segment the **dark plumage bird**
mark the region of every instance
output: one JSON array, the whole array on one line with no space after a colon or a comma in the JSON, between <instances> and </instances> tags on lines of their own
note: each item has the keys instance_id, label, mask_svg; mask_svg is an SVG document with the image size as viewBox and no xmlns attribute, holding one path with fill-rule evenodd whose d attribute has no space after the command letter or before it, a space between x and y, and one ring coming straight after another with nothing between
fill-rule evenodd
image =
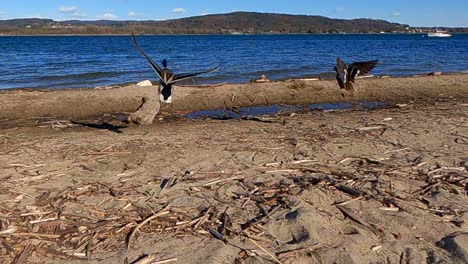
<instances>
[{"instance_id":1,"label":"dark plumage bird","mask_svg":"<svg viewBox=\"0 0 468 264\"><path fill-rule=\"evenodd\" d=\"M167 61L165 58L162 62L162 68L149 57L141 48L137 42L135 37L132 32L132 39L135 46L141 54L145 57L160 80L158 89L160 94L160 101L162 102L171 103L172 101L173 84L199 75L212 72L217 70L220 66L204 71L191 73L175 74L167 68Z\"/></svg>"},{"instance_id":2,"label":"dark plumage bird","mask_svg":"<svg viewBox=\"0 0 468 264\"><path fill-rule=\"evenodd\" d=\"M351 64L347 67L344 61L337 57L337 66L333 67L336 73L336 78L341 89L344 89L353 93L354 91L353 83L355 82L355 78L359 75L363 75L368 73L378 64L378 60L369 61L363 62L356 62Z\"/></svg>"}]
</instances>

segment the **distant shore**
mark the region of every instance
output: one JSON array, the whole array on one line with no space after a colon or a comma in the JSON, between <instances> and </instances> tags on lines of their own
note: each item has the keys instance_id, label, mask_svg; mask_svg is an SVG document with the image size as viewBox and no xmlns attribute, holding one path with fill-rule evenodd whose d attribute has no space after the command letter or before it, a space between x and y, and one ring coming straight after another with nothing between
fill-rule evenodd
<instances>
[{"instance_id":1,"label":"distant shore","mask_svg":"<svg viewBox=\"0 0 468 264\"><path fill-rule=\"evenodd\" d=\"M144 36L237 36L260 35L427 35L427 32L421 33L413 33L399 32L397 33L259 33L225 34L137 34ZM131 32L127 33L113 34L6 34L0 35L0 37L23 37L36 36L40 37L69 36L71 37L76 36L130 36ZM459 33L451 33L454 35L464 35L468 34L468 32L463 32Z\"/></svg>"}]
</instances>

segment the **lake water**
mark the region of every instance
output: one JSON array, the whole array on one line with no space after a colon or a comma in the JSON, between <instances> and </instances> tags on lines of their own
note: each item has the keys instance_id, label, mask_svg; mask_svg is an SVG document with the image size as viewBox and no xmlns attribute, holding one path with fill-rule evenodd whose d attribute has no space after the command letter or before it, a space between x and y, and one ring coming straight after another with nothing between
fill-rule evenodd
<instances>
[{"instance_id":1,"label":"lake water","mask_svg":"<svg viewBox=\"0 0 468 264\"><path fill-rule=\"evenodd\" d=\"M218 71L194 80L193 84L232 82L246 82L265 73L270 79L291 78L331 73L337 56L348 62L379 59L380 63L372 73L376 75L412 75L436 71L451 72L462 72L468 70L468 34L460 34L446 39L430 38L421 34L412 34L408 35L396 34L348 35L257 35L137 36L140 45L155 61L168 60L169 68L178 73L202 70L221 64L222 68ZM119 84L134 83L145 79L156 80L155 75L146 61L133 46L130 36L70 36L8 37L2 36L0 40L0 89L17 88L59 88L92 87Z\"/></svg>"}]
</instances>

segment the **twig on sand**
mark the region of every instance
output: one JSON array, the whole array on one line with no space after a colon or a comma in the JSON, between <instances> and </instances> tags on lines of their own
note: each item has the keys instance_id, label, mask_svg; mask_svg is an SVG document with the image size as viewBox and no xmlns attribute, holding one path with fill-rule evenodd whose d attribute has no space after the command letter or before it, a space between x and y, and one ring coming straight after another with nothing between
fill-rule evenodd
<instances>
[{"instance_id":1,"label":"twig on sand","mask_svg":"<svg viewBox=\"0 0 468 264\"><path fill-rule=\"evenodd\" d=\"M71 254L63 252L49 248L47 248L43 251L48 254L52 254L57 256L69 259L78 260L86 260L85 256L82 256L81 253L75 253Z\"/></svg>"},{"instance_id":2,"label":"twig on sand","mask_svg":"<svg viewBox=\"0 0 468 264\"><path fill-rule=\"evenodd\" d=\"M266 243L270 243L275 242L271 240L266 238L257 236L251 235L246 231L244 231L243 234L244 235L248 238L251 239L253 239L257 241L261 241Z\"/></svg>"},{"instance_id":3,"label":"twig on sand","mask_svg":"<svg viewBox=\"0 0 468 264\"><path fill-rule=\"evenodd\" d=\"M0 236L5 235L11 234L15 232L17 229L16 227L11 227L11 228L4 230L0 231Z\"/></svg>"},{"instance_id":4,"label":"twig on sand","mask_svg":"<svg viewBox=\"0 0 468 264\"><path fill-rule=\"evenodd\" d=\"M35 224L46 222L48 222L52 221L59 220L58 218L54 217L53 218L49 218L36 220L29 221L29 223L34 225Z\"/></svg>"},{"instance_id":5,"label":"twig on sand","mask_svg":"<svg viewBox=\"0 0 468 264\"><path fill-rule=\"evenodd\" d=\"M57 174L47 174L41 175L30 177L26 177L15 179L13 180L17 182L20 181L27 182L32 181L41 180L45 178L52 177L56 177L63 176L66 174L64 173L61 173Z\"/></svg>"},{"instance_id":6,"label":"twig on sand","mask_svg":"<svg viewBox=\"0 0 468 264\"><path fill-rule=\"evenodd\" d=\"M152 254L140 259L133 262L130 264L163 264L173 262L179 260L176 258L168 259L159 261L155 261L157 257L156 254Z\"/></svg>"},{"instance_id":7,"label":"twig on sand","mask_svg":"<svg viewBox=\"0 0 468 264\"><path fill-rule=\"evenodd\" d=\"M300 170L292 169L285 169L281 170L275 170L265 171L265 173L287 173L300 172Z\"/></svg>"},{"instance_id":8,"label":"twig on sand","mask_svg":"<svg viewBox=\"0 0 468 264\"><path fill-rule=\"evenodd\" d=\"M340 185L336 185L336 188L341 191L351 195L354 196L358 196L358 197L362 196L362 192L354 188L347 186L348 185L338 184Z\"/></svg>"},{"instance_id":9,"label":"twig on sand","mask_svg":"<svg viewBox=\"0 0 468 264\"><path fill-rule=\"evenodd\" d=\"M351 220L355 222L364 226L374 233L375 235L380 236L380 234L378 230L366 222L358 216L353 213L347 208L343 206L337 205L336 207L347 217Z\"/></svg>"},{"instance_id":10,"label":"twig on sand","mask_svg":"<svg viewBox=\"0 0 468 264\"><path fill-rule=\"evenodd\" d=\"M291 164L298 164L309 163L316 162L320 162L319 160L315 160L305 159L306 160L302 160L292 161Z\"/></svg>"},{"instance_id":11,"label":"twig on sand","mask_svg":"<svg viewBox=\"0 0 468 264\"><path fill-rule=\"evenodd\" d=\"M360 200L364 198L363 196L359 196L359 197L343 202L337 204L335 205L343 206L353 202L356 201Z\"/></svg>"},{"instance_id":12,"label":"twig on sand","mask_svg":"<svg viewBox=\"0 0 468 264\"><path fill-rule=\"evenodd\" d=\"M365 127L357 128L357 130L362 131L368 131L379 130L385 128L384 126L372 126L370 127Z\"/></svg>"},{"instance_id":13,"label":"twig on sand","mask_svg":"<svg viewBox=\"0 0 468 264\"><path fill-rule=\"evenodd\" d=\"M257 247L263 251L268 255L274 259L276 263L281 264L283 263L272 253L268 251L260 245L254 240L253 239L249 239L252 243L256 245Z\"/></svg>"},{"instance_id":14,"label":"twig on sand","mask_svg":"<svg viewBox=\"0 0 468 264\"><path fill-rule=\"evenodd\" d=\"M34 249L34 246L30 243L28 243L23 250L16 260L15 263L16 264L21 264L26 263L29 257L32 253Z\"/></svg>"},{"instance_id":15,"label":"twig on sand","mask_svg":"<svg viewBox=\"0 0 468 264\"><path fill-rule=\"evenodd\" d=\"M278 119L272 118L262 117L248 116L247 116L240 117L241 120L254 121L267 123L271 123L278 122Z\"/></svg>"},{"instance_id":16,"label":"twig on sand","mask_svg":"<svg viewBox=\"0 0 468 264\"><path fill-rule=\"evenodd\" d=\"M173 262L179 260L176 258L171 258L173 259L169 259L160 261L152 262L152 264L161 264Z\"/></svg>"},{"instance_id":17,"label":"twig on sand","mask_svg":"<svg viewBox=\"0 0 468 264\"><path fill-rule=\"evenodd\" d=\"M304 252L311 251L313 251L313 248L319 245L319 243L316 244L309 247L304 248L300 248L284 251L277 254L279 258L283 259L286 258L292 257Z\"/></svg>"},{"instance_id":18,"label":"twig on sand","mask_svg":"<svg viewBox=\"0 0 468 264\"><path fill-rule=\"evenodd\" d=\"M23 217L30 216L45 215L50 214L55 212L53 211L47 211L45 212L37 212L23 213L19 215Z\"/></svg>"},{"instance_id":19,"label":"twig on sand","mask_svg":"<svg viewBox=\"0 0 468 264\"><path fill-rule=\"evenodd\" d=\"M0 236L8 236L25 237L39 237L55 239L60 237L61 235L54 234L50 234L34 233L9 233L11 234L6 234L4 235L0 234Z\"/></svg>"},{"instance_id":20,"label":"twig on sand","mask_svg":"<svg viewBox=\"0 0 468 264\"><path fill-rule=\"evenodd\" d=\"M152 220L164 215L166 215L170 213L169 211L164 211L155 214L147 218L142 222L135 227L131 233L128 239L127 245L127 249L129 249L133 238L138 230L143 226Z\"/></svg>"},{"instance_id":21,"label":"twig on sand","mask_svg":"<svg viewBox=\"0 0 468 264\"><path fill-rule=\"evenodd\" d=\"M383 153L386 154L400 152L408 150L412 150L411 149L410 147L406 147L404 148L393 150L387 151Z\"/></svg>"},{"instance_id":22,"label":"twig on sand","mask_svg":"<svg viewBox=\"0 0 468 264\"><path fill-rule=\"evenodd\" d=\"M214 185L218 183L234 180L239 180L239 178L237 177L231 177L233 178L224 179L220 179L212 181L209 182L202 185L203 186L205 187L208 186Z\"/></svg>"},{"instance_id":23,"label":"twig on sand","mask_svg":"<svg viewBox=\"0 0 468 264\"><path fill-rule=\"evenodd\" d=\"M399 212L400 208L396 207L380 207L379 209L383 211L398 212Z\"/></svg>"},{"instance_id":24,"label":"twig on sand","mask_svg":"<svg viewBox=\"0 0 468 264\"><path fill-rule=\"evenodd\" d=\"M198 229L206 220L209 216L209 215L211 212L212 208L210 208L212 207L208 208L204 215L201 217L199 221L195 224L194 229Z\"/></svg>"},{"instance_id":25,"label":"twig on sand","mask_svg":"<svg viewBox=\"0 0 468 264\"><path fill-rule=\"evenodd\" d=\"M5 165L8 167L15 167L30 168L34 168L46 166L48 164L35 164L31 165L19 164L14 163L12 164Z\"/></svg>"},{"instance_id":26,"label":"twig on sand","mask_svg":"<svg viewBox=\"0 0 468 264\"><path fill-rule=\"evenodd\" d=\"M130 263L133 264L149 264L154 263L152 262L156 259L156 255L154 254L150 255L148 255L142 258L140 258ZM128 264L128 259L127 262Z\"/></svg>"}]
</instances>

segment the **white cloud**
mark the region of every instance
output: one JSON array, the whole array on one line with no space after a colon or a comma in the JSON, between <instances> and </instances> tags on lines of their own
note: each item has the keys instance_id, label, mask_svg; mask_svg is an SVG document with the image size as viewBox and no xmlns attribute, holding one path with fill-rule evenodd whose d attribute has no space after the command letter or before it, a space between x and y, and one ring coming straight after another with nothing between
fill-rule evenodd
<instances>
[{"instance_id":1,"label":"white cloud","mask_svg":"<svg viewBox=\"0 0 468 264\"><path fill-rule=\"evenodd\" d=\"M2 17L6 16L6 12L2 11L0 11L0 17Z\"/></svg>"},{"instance_id":2,"label":"white cloud","mask_svg":"<svg viewBox=\"0 0 468 264\"><path fill-rule=\"evenodd\" d=\"M391 15L393 16L399 16L402 14L400 12L396 12Z\"/></svg>"},{"instance_id":3,"label":"white cloud","mask_svg":"<svg viewBox=\"0 0 468 264\"><path fill-rule=\"evenodd\" d=\"M336 12L342 12L346 9L342 6L337 6L335 9Z\"/></svg>"},{"instance_id":4,"label":"white cloud","mask_svg":"<svg viewBox=\"0 0 468 264\"><path fill-rule=\"evenodd\" d=\"M78 11L79 9L75 6L62 6L59 8L59 12L62 13L74 13Z\"/></svg>"},{"instance_id":5,"label":"white cloud","mask_svg":"<svg viewBox=\"0 0 468 264\"><path fill-rule=\"evenodd\" d=\"M131 11L128 13L128 16L133 17L138 16L138 13Z\"/></svg>"},{"instance_id":6,"label":"white cloud","mask_svg":"<svg viewBox=\"0 0 468 264\"><path fill-rule=\"evenodd\" d=\"M183 8L175 8L170 12L175 13L184 13L187 11Z\"/></svg>"},{"instance_id":7,"label":"white cloud","mask_svg":"<svg viewBox=\"0 0 468 264\"><path fill-rule=\"evenodd\" d=\"M211 14L209 13L205 12L200 14L203 16L205 16Z\"/></svg>"},{"instance_id":8,"label":"white cloud","mask_svg":"<svg viewBox=\"0 0 468 264\"><path fill-rule=\"evenodd\" d=\"M98 16L98 18L103 19L110 20L115 19L118 17L115 14L111 13L106 13L100 16Z\"/></svg>"}]
</instances>

